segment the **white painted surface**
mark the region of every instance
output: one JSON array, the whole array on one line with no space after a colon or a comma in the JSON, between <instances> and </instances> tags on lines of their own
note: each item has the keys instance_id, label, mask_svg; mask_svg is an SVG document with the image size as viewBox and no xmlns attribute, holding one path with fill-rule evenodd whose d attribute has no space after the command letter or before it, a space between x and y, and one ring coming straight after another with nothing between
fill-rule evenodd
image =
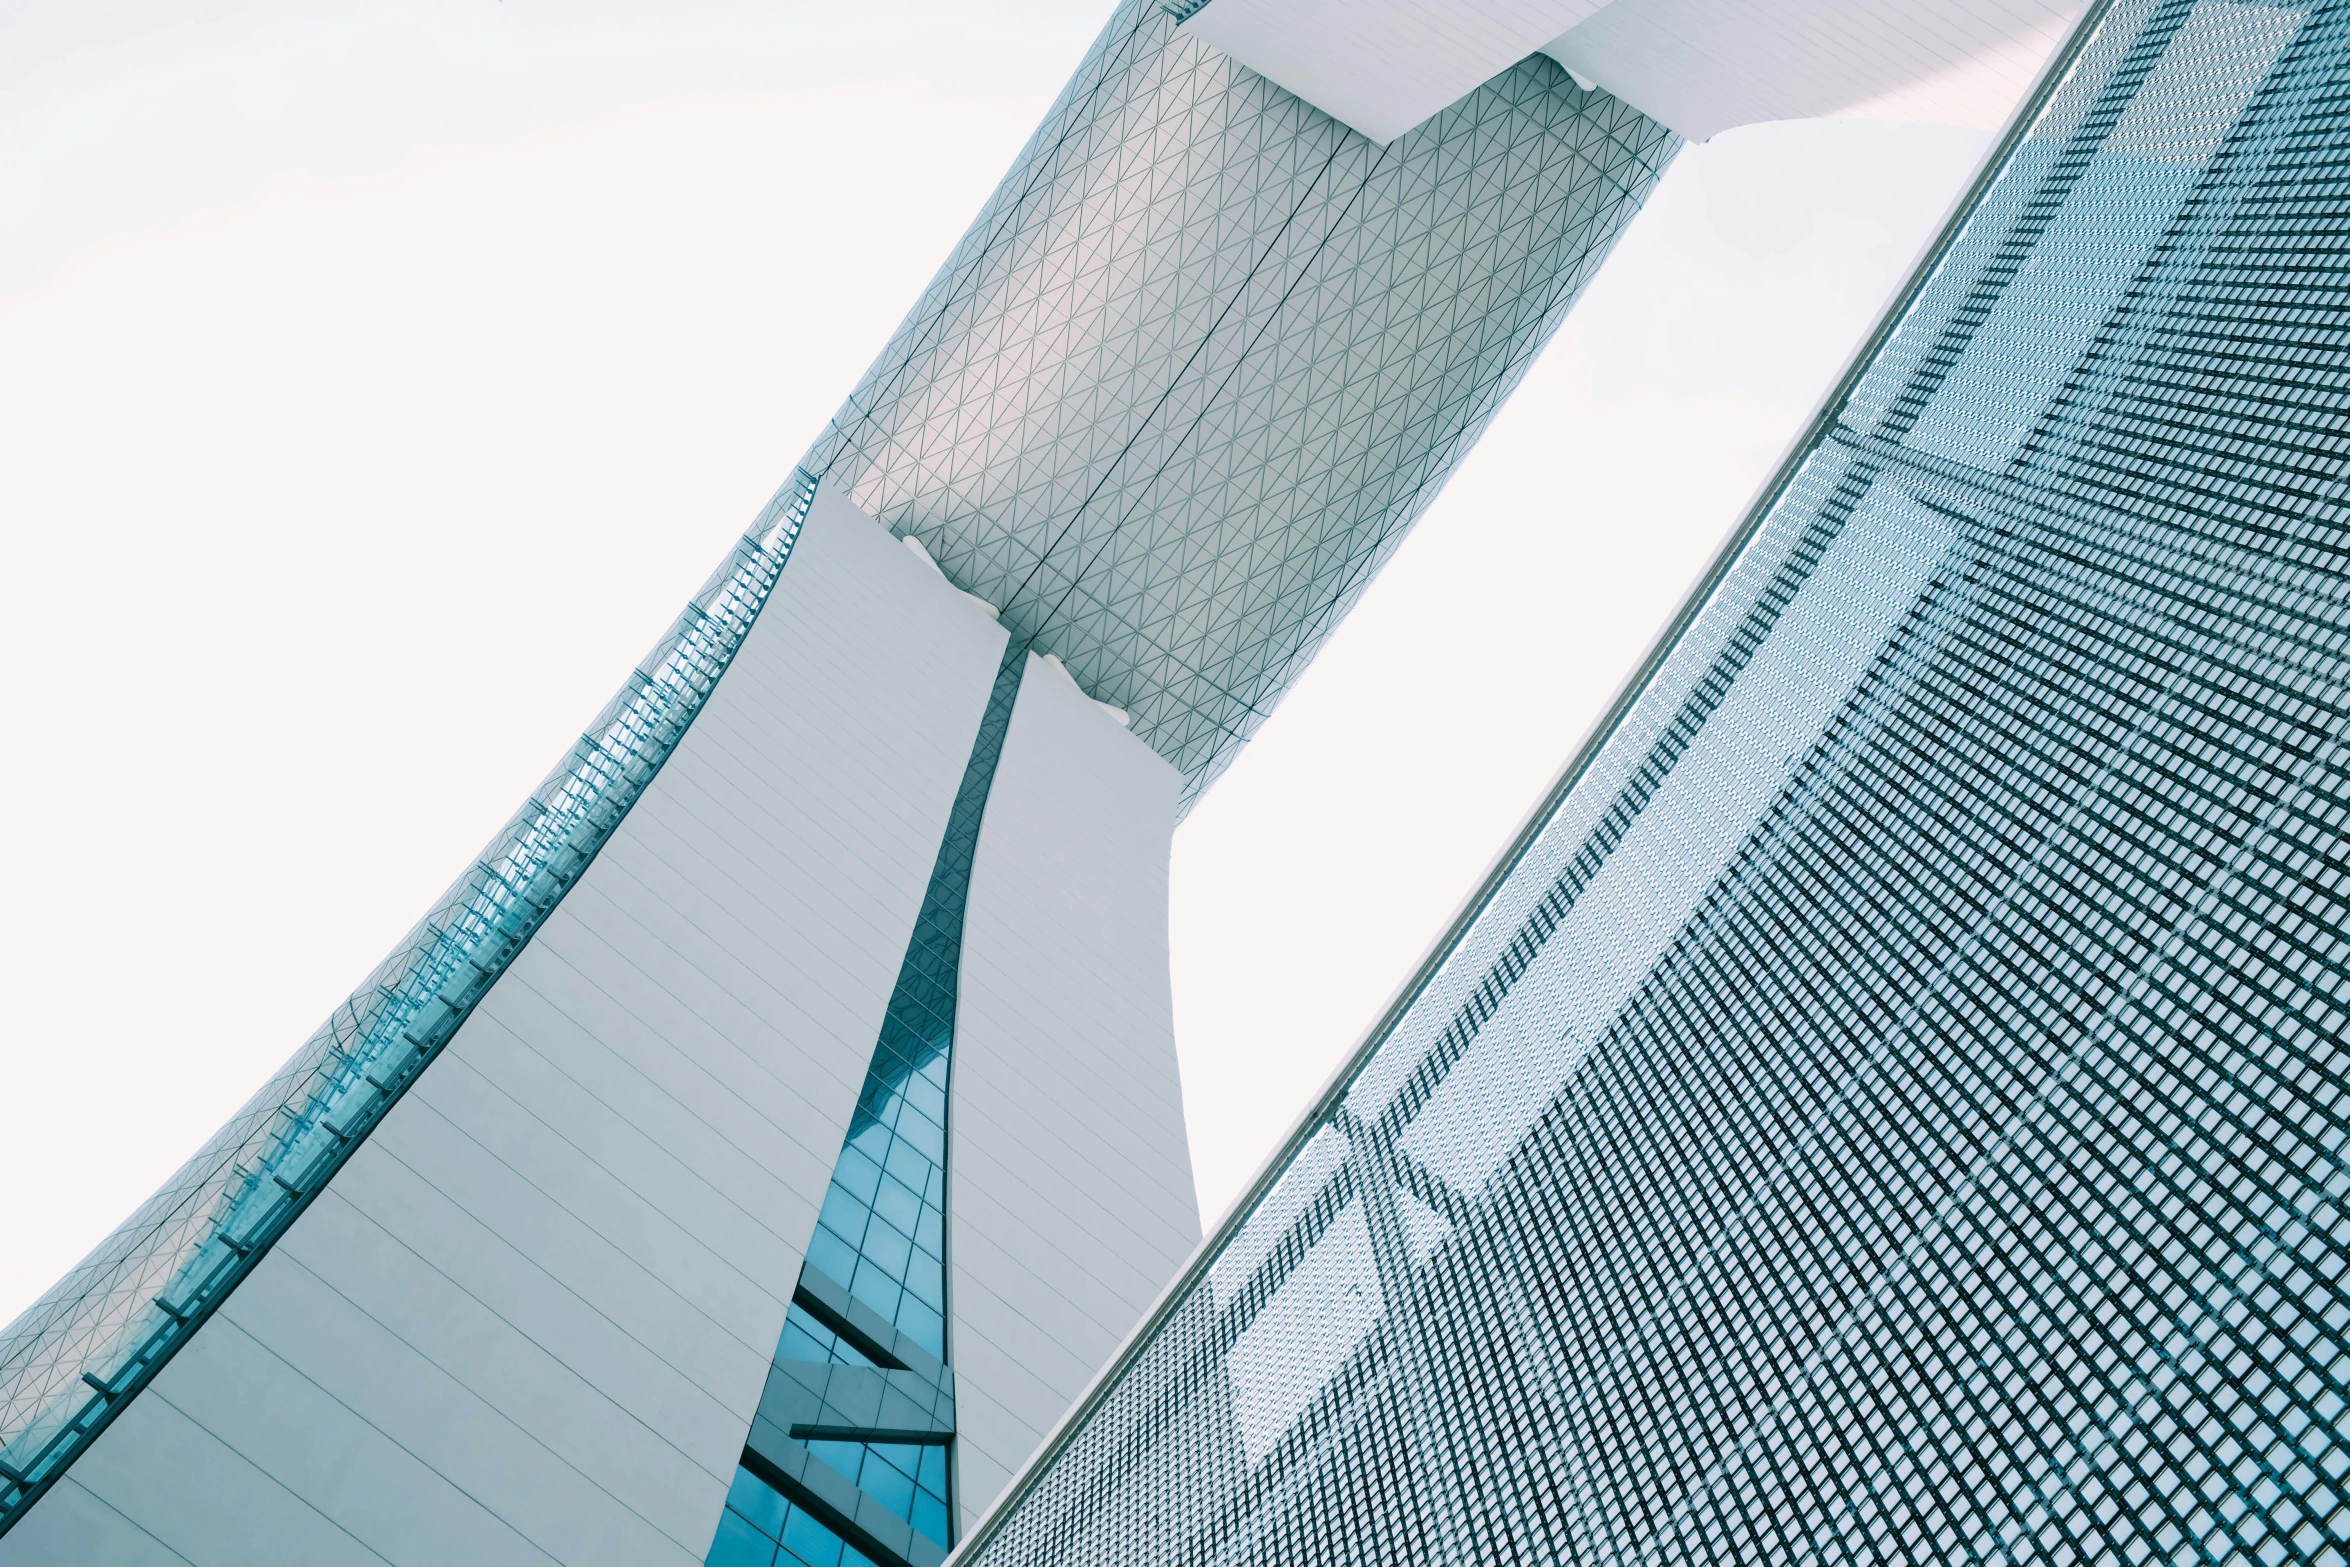
<instances>
[{"instance_id":1,"label":"white painted surface","mask_svg":"<svg viewBox=\"0 0 2350 1567\"><path fill-rule=\"evenodd\" d=\"M37 1509L13 1530L6 1547L29 1561L77 1561L106 1564L110 1567L184 1567L188 1559L170 1550L97 1498L70 1473L47 1494ZM313 1560L332 1561L330 1555Z\"/></svg>"},{"instance_id":2,"label":"white painted surface","mask_svg":"<svg viewBox=\"0 0 2350 1567\"><path fill-rule=\"evenodd\" d=\"M959 1515L968 1528L1062 1415L1198 1243L1199 1229L1174 1048L1167 952L1167 870L1180 775L1077 687L1057 664L1030 657L983 822L967 906L951 1086L949 1212L949 1356L957 1378Z\"/></svg>"},{"instance_id":3,"label":"white painted surface","mask_svg":"<svg viewBox=\"0 0 2350 1567\"><path fill-rule=\"evenodd\" d=\"M1005 632L851 506L821 495L774 596L719 690L601 856L435 1064L242 1287L0 1548L0 1562L699 1563L707 1550L1003 646Z\"/></svg>"},{"instance_id":4,"label":"white painted surface","mask_svg":"<svg viewBox=\"0 0 2350 1567\"><path fill-rule=\"evenodd\" d=\"M1446 107L1596 11L1605 0L1215 0L1181 27L1382 145Z\"/></svg>"},{"instance_id":5,"label":"white painted surface","mask_svg":"<svg viewBox=\"0 0 2350 1567\"><path fill-rule=\"evenodd\" d=\"M2000 125L2082 12L2080 0L1638 0L1616 0L1545 44L1542 52L1695 142L1735 126L1770 120L1845 116L1989 128Z\"/></svg>"},{"instance_id":6,"label":"white painted surface","mask_svg":"<svg viewBox=\"0 0 2350 1567\"><path fill-rule=\"evenodd\" d=\"M1735 126L1769 120L1843 116L1986 128L1998 126L2083 11L2080 0L1422 0L1213 0L1182 27L1376 142L1397 138L1532 52L1558 59L1587 90L1594 83L1695 142Z\"/></svg>"}]
</instances>

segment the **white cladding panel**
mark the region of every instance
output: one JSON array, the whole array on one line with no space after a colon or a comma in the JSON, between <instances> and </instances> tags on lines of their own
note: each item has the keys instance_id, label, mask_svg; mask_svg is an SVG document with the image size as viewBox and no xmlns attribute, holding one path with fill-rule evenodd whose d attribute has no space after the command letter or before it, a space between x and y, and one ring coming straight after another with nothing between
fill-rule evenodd
<instances>
[{"instance_id":1,"label":"white cladding panel","mask_svg":"<svg viewBox=\"0 0 2350 1567\"><path fill-rule=\"evenodd\" d=\"M1448 106L1598 9L1603 0L1234 0L1215 0L1183 24L1182 31L1201 39L1382 145Z\"/></svg>"},{"instance_id":2,"label":"white cladding panel","mask_svg":"<svg viewBox=\"0 0 2350 1567\"><path fill-rule=\"evenodd\" d=\"M1693 142L1738 125L1778 119L1852 117L1997 128L2080 17L2083 0L1642 0L1615 1L1545 45L1542 51Z\"/></svg>"},{"instance_id":3,"label":"white cladding panel","mask_svg":"<svg viewBox=\"0 0 2350 1567\"><path fill-rule=\"evenodd\" d=\"M1181 776L1077 687L1056 662L1030 657L980 833L966 914L951 1087L949 1191L950 1355L957 1381L959 1511L965 1527L976 1520L1109 1357L1198 1243L1199 1227L1175 1058L1167 945L1168 862Z\"/></svg>"},{"instance_id":4,"label":"white cladding panel","mask_svg":"<svg viewBox=\"0 0 2350 1567\"><path fill-rule=\"evenodd\" d=\"M846 502L820 494L771 599L703 713L594 864L425 1075L247 1281L0 1547L5 1567L54 1562L700 1563L707 1551L1006 638L981 610Z\"/></svg>"},{"instance_id":5,"label":"white cladding panel","mask_svg":"<svg viewBox=\"0 0 2350 1567\"><path fill-rule=\"evenodd\" d=\"M1378 143L1398 137L1531 53L1548 53L1587 86L1595 84L1693 141L1735 126L1765 120L1841 116L1996 128L2079 17L2081 0L1456 0L1213 0L1182 27Z\"/></svg>"}]
</instances>

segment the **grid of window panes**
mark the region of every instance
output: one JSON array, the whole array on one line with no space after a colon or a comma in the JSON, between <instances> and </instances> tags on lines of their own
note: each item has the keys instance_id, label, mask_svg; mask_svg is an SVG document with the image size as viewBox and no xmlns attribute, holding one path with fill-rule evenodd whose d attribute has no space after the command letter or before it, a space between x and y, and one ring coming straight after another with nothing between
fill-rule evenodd
<instances>
[{"instance_id":1,"label":"grid of window panes","mask_svg":"<svg viewBox=\"0 0 2350 1567\"><path fill-rule=\"evenodd\" d=\"M981 824L1029 655L1025 644L1014 642L1003 657L966 766L861 1094L809 1248L808 1261L848 1286L852 1294L941 1360L946 1360L944 1246L947 1093L964 913ZM947 1447L934 1445L810 1440L808 1450L942 1546L952 1540ZM851 1561L863 1560L814 1518L790 1505L748 1469L741 1469L734 1490L764 1510L748 1510L732 1499L708 1561L715 1567L752 1561L761 1540L817 1564L805 1542L823 1538ZM775 1358L866 1365L872 1362L795 1302L787 1314Z\"/></svg>"},{"instance_id":2,"label":"grid of window panes","mask_svg":"<svg viewBox=\"0 0 2350 1567\"><path fill-rule=\"evenodd\" d=\"M877 1567L872 1561L747 1469L738 1469L706 1567Z\"/></svg>"},{"instance_id":3,"label":"grid of window panes","mask_svg":"<svg viewBox=\"0 0 2350 1567\"><path fill-rule=\"evenodd\" d=\"M2350 1535L2350 4L2118 0L2095 20L1886 341L1774 494L1679 637L1446 956L1227 1232L965 1548L974 1565L1410 1561L2335 1563Z\"/></svg>"},{"instance_id":4,"label":"grid of window panes","mask_svg":"<svg viewBox=\"0 0 2350 1567\"><path fill-rule=\"evenodd\" d=\"M780 1359L864 1366L875 1364L872 1360L802 1309L788 1313L775 1358Z\"/></svg>"},{"instance_id":5,"label":"grid of window panes","mask_svg":"<svg viewBox=\"0 0 2350 1567\"><path fill-rule=\"evenodd\" d=\"M809 1262L847 1283L853 1294L939 1354L943 1344L945 1121L947 1058L944 1040L901 1037L880 1047L891 1055L886 1068L877 1060L834 1173L808 1253ZM918 1067L895 1050L894 1043L929 1051Z\"/></svg>"},{"instance_id":6,"label":"grid of window panes","mask_svg":"<svg viewBox=\"0 0 2350 1567\"><path fill-rule=\"evenodd\" d=\"M844 1283L853 1295L939 1358L945 1360L944 1241L947 1088L965 902L982 818L1027 657L1025 645L1015 645L1004 657L949 819L942 845L808 1253L808 1261Z\"/></svg>"},{"instance_id":7,"label":"grid of window panes","mask_svg":"<svg viewBox=\"0 0 2350 1567\"><path fill-rule=\"evenodd\" d=\"M806 1444L812 1453L856 1483L859 1488L934 1541L945 1542L953 1537L947 1509L947 1448L936 1445L812 1441Z\"/></svg>"},{"instance_id":8,"label":"grid of window panes","mask_svg":"<svg viewBox=\"0 0 2350 1567\"><path fill-rule=\"evenodd\" d=\"M952 1538L947 1448L938 1445L808 1441L810 1451L934 1541L945 1542ZM788 1317L775 1358L868 1366L874 1362L804 1311L794 1308ZM744 1475L762 1490L766 1487L745 1469Z\"/></svg>"},{"instance_id":9,"label":"grid of window panes","mask_svg":"<svg viewBox=\"0 0 2350 1567\"><path fill-rule=\"evenodd\" d=\"M705 1567L866 1567L870 1560L811 1514L794 1504L748 1468L739 1468ZM934 1540L945 1541L950 1534L946 1512L946 1449L933 1446L812 1442L809 1449Z\"/></svg>"}]
</instances>

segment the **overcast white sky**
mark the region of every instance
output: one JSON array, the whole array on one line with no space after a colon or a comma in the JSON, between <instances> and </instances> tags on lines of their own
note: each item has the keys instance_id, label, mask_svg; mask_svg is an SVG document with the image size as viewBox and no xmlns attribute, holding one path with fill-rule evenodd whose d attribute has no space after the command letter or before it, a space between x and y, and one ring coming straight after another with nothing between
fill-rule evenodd
<instances>
[{"instance_id":1,"label":"overcast white sky","mask_svg":"<svg viewBox=\"0 0 2350 1567\"><path fill-rule=\"evenodd\" d=\"M0 782L0 1237L0 1322L27 1304L181 1162L382 956L543 775L786 473L978 206L1106 14L1102 0L901 0L630 4L615 0L18 1L0 11L0 654L16 680ZM1684 154L1513 404L1275 718L1177 835L1173 882L1177 1021L1202 1212L1211 1224L1438 934L1636 659L1861 335L1989 140L1979 131L1844 123L1751 127Z\"/></svg>"}]
</instances>

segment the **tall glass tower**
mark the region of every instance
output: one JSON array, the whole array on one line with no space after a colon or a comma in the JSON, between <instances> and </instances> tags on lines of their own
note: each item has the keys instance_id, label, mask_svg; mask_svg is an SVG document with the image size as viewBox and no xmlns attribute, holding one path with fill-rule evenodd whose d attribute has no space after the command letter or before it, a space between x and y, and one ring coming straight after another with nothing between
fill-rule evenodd
<instances>
[{"instance_id":1,"label":"tall glass tower","mask_svg":"<svg viewBox=\"0 0 2350 1567\"><path fill-rule=\"evenodd\" d=\"M2337 1563L2350 1536L2350 447L2350 4L2113 0L2066 51L1913 284L1658 650L1415 983L969 1546L972 1564L1361 1561Z\"/></svg>"}]
</instances>

